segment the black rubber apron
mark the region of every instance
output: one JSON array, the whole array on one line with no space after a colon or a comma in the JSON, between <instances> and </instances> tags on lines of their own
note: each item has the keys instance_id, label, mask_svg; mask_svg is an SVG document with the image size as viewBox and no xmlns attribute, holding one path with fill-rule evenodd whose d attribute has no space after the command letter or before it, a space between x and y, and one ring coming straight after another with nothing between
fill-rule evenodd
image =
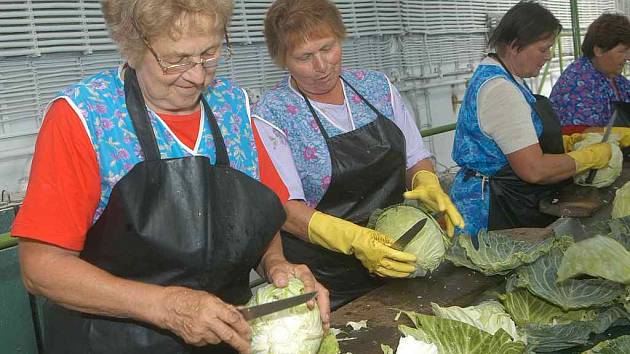
<instances>
[{"instance_id":1,"label":"black rubber apron","mask_svg":"<svg viewBox=\"0 0 630 354\"><path fill-rule=\"evenodd\" d=\"M539 200L550 196L571 180L546 185L529 183L522 180L507 163L496 173L488 178L489 182L490 204L489 209L488 230L495 230L522 227L545 227L554 221L557 217L539 212ZM539 142L542 152L548 154L564 154L564 149L562 139L561 125L548 99L540 95L534 95L536 99L536 104L534 108L541 120L543 129L539 138ZM497 56L492 55L506 70L514 83L518 86L518 83Z\"/></svg>"},{"instance_id":2,"label":"black rubber apron","mask_svg":"<svg viewBox=\"0 0 630 354\"><path fill-rule=\"evenodd\" d=\"M279 230L285 219L282 205L274 193L256 180L230 167L226 148L215 118L205 99L201 98L207 118L211 126L216 149L216 164L212 166L208 157L198 156L169 159L161 159L144 101L133 69L128 68L125 75L125 90L127 106L145 157L144 161L137 164L114 186L106 210L88 232L85 247L79 256L84 260L118 277L159 285L176 285L207 291L232 304L243 304L250 298L249 279L250 270L256 266L270 241ZM174 334L147 324L130 320L91 315L69 310L47 301L45 305L45 354L132 353L170 354L177 353L229 353L236 352L226 345L195 347L186 344Z\"/></svg>"},{"instance_id":3,"label":"black rubber apron","mask_svg":"<svg viewBox=\"0 0 630 354\"><path fill-rule=\"evenodd\" d=\"M352 131L331 137L326 132L317 113L306 96L302 94L326 142L331 161L331 183L316 209L324 213L347 220L360 225L365 225L371 213L376 209L402 202L405 189L406 160L404 135L396 125L382 114L353 87L346 81L340 77L370 108L378 116L374 121ZM289 261L307 264L315 276L330 292L331 307L335 309L377 287L382 285L382 279L372 276L354 256L330 251L320 246L307 242L283 232L283 243L285 255Z\"/></svg>"}]
</instances>

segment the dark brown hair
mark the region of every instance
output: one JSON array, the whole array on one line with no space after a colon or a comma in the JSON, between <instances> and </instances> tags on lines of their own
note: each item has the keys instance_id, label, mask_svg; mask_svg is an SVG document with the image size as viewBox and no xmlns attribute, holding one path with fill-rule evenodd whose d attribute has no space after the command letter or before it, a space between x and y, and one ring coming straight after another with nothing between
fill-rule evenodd
<instances>
[{"instance_id":1,"label":"dark brown hair","mask_svg":"<svg viewBox=\"0 0 630 354\"><path fill-rule=\"evenodd\" d=\"M562 29L560 22L551 12L541 5L535 2L529 1L521 1L512 7L502 18L496 29L493 32L489 40L489 46L496 49L501 54L507 46L513 45L520 50L537 41L557 36Z\"/></svg>"},{"instance_id":2,"label":"dark brown hair","mask_svg":"<svg viewBox=\"0 0 630 354\"><path fill-rule=\"evenodd\" d=\"M606 52L620 44L630 46L630 22L626 16L621 14L605 13L600 16L589 26L581 47L583 55L590 58L595 56L594 49L595 45Z\"/></svg>"}]
</instances>

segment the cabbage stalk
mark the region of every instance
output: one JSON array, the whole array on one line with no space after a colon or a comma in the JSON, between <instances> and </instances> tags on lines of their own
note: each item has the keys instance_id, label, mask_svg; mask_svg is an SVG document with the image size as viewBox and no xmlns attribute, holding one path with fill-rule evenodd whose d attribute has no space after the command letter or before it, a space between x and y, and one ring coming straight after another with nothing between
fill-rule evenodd
<instances>
[{"instance_id":1,"label":"cabbage stalk","mask_svg":"<svg viewBox=\"0 0 630 354\"><path fill-rule=\"evenodd\" d=\"M586 180L590 170L585 171L573 177L576 184L601 188L609 186L621 175L623 160L623 155L618 145L619 137L615 134L611 134L607 141L611 146L611 157L607 166L601 169L598 169L592 184L587 184ZM574 150L579 150L602 141L602 134L594 133L587 133L584 139L574 144Z\"/></svg>"},{"instance_id":2,"label":"cabbage stalk","mask_svg":"<svg viewBox=\"0 0 630 354\"><path fill-rule=\"evenodd\" d=\"M317 354L324 334L319 310L316 305L312 310L308 308L305 303L297 306L254 319L251 323L252 331L252 353L257 354ZM259 289L254 297L248 302L247 306L254 306L302 294L304 290L304 285L299 279L291 278L285 288L278 288L271 284Z\"/></svg>"}]
</instances>

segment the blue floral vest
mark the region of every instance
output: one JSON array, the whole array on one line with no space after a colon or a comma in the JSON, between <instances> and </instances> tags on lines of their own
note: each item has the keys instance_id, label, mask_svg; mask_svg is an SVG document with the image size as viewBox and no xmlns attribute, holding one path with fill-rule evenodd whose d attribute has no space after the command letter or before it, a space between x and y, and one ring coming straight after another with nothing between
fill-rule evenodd
<instances>
[{"instance_id":1,"label":"blue floral vest","mask_svg":"<svg viewBox=\"0 0 630 354\"><path fill-rule=\"evenodd\" d=\"M476 171L485 176L492 176L509 162L507 158L493 139L484 133L479 125L477 100L480 89L491 79L502 77L516 85L532 108L532 119L536 133L540 137L543 128L541 120L535 110L535 104L536 100L531 91L525 86L514 82L507 72L500 66L483 64L478 67L470 81L464 97L464 102L459 111L452 154L453 160L461 167L450 190L450 197L462 215L466 224L463 231L471 235L475 235L482 229L487 229L489 212L489 193L488 184L482 182L482 178L474 176L465 180L466 170ZM509 119L509 112L506 112L506 119Z\"/></svg>"},{"instance_id":2,"label":"blue floral vest","mask_svg":"<svg viewBox=\"0 0 630 354\"><path fill-rule=\"evenodd\" d=\"M87 129L98 160L101 189L100 200L92 222L97 220L107 205L112 189L116 183L132 169L134 165L143 160L143 155L126 107L123 81L119 77L119 69L111 69L97 74L66 89L55 98L66 98L81 117ZM254 178L259 180L258 157L248 110L247 97L244 91L228 80L216 78L204 94L215 116L226 144L231 167L239 170ZM167 126L153 111L149 110L151 122L162 158L179 158L193 155L176 138ZM203 116L203 132L195 154L208 157L213 164L215 160L215 149L211 128Z\"/></svg>"},{"instance_id":3,"label":"blue floral vest","mask_svg":"<svg viewBox=\"0 0 630 354\"><path fill-rule=\"evenodd\" d=\"M301 180L307 204L311 207L315 207L323 197L331 181L331 164L326 142L319 129L301 94L289 86L289 78L285 78L269 91L253 109L253 114L259 116L268 121L280 129L286 134L294 162ZM375 71L365 70L343 69L341 75L354 87L378 110L389 119L393 119L393 111L389 83L384 74ZM351 88L343 84L346 100L356 129L375 120L377 116L361 99ZM346 133L329 122L323 113L318 112L322 125L330 137Z\"/></svg>"}]
</instances>

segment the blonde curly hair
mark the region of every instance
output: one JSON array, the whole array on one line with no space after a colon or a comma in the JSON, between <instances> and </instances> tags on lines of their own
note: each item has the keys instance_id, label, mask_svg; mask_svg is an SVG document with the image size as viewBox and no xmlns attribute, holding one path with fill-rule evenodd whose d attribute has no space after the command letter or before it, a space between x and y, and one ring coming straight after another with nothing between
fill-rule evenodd
<instances>
[{"instance_id":1,"label":"blonde curly hair","mask_svg":"<svg viewBox=\"0 0 630 354\"><path fill-rule=\"evenodd\" d=\"M149 41L158 37L167 35L174 40L189 32L214 34L218 31L223 31L228 24L233 11L234 4L232 0L101 0L101 6L111 37L117 45L122 56L132 65L140 62L147 50L143 38Z\"/></svg>"}]
</instances>

